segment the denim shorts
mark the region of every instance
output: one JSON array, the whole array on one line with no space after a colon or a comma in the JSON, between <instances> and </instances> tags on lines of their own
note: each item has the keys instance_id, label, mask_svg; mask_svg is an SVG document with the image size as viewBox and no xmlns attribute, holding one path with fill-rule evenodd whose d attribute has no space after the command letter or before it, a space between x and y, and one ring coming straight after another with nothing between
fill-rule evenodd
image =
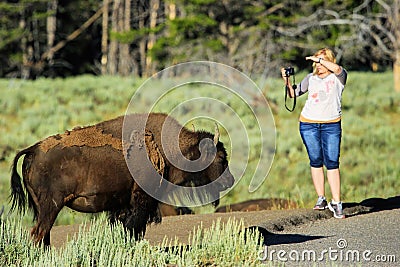
<instances>
[{"instance_id":1,"label":"denim shorts","mask_svg":"<svg viewBox=\"0 0 400 267\"><path fill-rule=\"evenodd\" d=\"M311 167L319 168L324 165L328 170L335 169L339 168L340 147L342 131L341 126L341 121L333 123L311 123L301 122L299 127L301 136L309 157Z\"/></svg>"}]
</instances>

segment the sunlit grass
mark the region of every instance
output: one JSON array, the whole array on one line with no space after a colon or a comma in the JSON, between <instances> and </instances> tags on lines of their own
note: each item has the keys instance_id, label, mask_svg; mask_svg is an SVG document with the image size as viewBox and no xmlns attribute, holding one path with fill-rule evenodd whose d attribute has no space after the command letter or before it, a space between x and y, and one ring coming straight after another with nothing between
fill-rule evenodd
<instances>
[{"instance_id":1,"label":"sunlit grass","mask_svg":"<svg viewBox=\"0 0 400 267\"><path fill-rule=\"evenodd\" d=\"M82 225L79 232L60 249L53 248L44 250L42 246L35 246L30 239L26 230L19 220L6 220L1 223L0 232L0 261L6 266L114 266L167 266L168 264L180 266L260 266L261 262L258 258L258 253L262 248L262 244L258 242L259 236L258 232L245 231L243 221L231 220L225 223L217 221L209 228L204 229L200 227L193 229L192 233L187 240L181 241L164 239L161 244L152 245L146 240L136 242L130 238L120 224L110 226L104 214Z\"/></svg>"},{"instance_id":2,"label":"sunlit grass","mask_svg":"<svg viewBox=\"0 0 400 267\"><path fill-rule=\"evenodd\" d=\"M0 157L0 205L4 205L8 208L7 197L9 193L9 170L13 157L18 150L26 147L50 135L61 133L78 125L89 125L124 114L131 97L144 80L131 77L127 78L115 77L98 77L87 75L64 79L39 79L35 81L13 80L0 80ZM388 197L400 192L400 185L398 181L400 166L400 126L400 94L394 92L392 73L363 73L353 72L349 74L348 83L343 94L343 133L341 158L342 192L344 201L360 201L369 197ZM297 108L292 114L284 109L284 93L281 79L267 79L261 88L273 108L276 128L276 153L268 176L258 190L250 194L248 188L251 178L250 172L255 168L257 155L251 155L248 164L249 172L245 174L235 188L221 200L221 205L238 202L250 199L275 197L286 198L296 202L302 207L309 207L315 200L315 194L309 171L307 155L298 132L298 117L307 96L298 98ZM183 100L192 98L190 90L177 90L171 92L174 101L161 101L155 111L169 110ZM226 95L226 101L240 113L248 128L252 129L252 118L248 109L242 107L239 99ZM80 214L64 209L55 224L67 224L83 221ZM150 89L140 97L137 110L148 111L152 103L146 103L145 94L152 94ZM195 125L196 130L203 129L213 131L214 123L204 120ZM221 140L226 143L227 151L231 152L226 133L222 128ZM201 111L202 107L193 105L188 112L186 116ZM257 136L257 132L250 129L248 137ZM212 208L207 207L199 212L212 212ZM296 80L300 79L306 74L300 73ZM258 146L258 142L253 142L252 146ZM233 140L240 143L244 140Z\"/></svg>"}]
</instances>

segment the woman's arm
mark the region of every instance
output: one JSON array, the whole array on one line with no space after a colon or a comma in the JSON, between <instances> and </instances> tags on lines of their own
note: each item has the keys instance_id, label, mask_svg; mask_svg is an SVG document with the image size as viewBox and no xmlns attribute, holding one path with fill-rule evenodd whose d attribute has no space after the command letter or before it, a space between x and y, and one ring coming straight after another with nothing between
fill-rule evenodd
<instances>
[{"instance_id":1,"label":"woman's arm","mask_svg":"<svg viewBox=\"0 0 400 267\"><path fill-rule=\"evenodd\" d=\"M342 70L341 66L333 62L325 60L321 58L314 56L309 56L305 58L307 59L305 60L311 60L315 62L315 63L319 63L325 67L330 71L334 73L335 75L339 75L340 74Z\"/></svg>"}]
</instances>

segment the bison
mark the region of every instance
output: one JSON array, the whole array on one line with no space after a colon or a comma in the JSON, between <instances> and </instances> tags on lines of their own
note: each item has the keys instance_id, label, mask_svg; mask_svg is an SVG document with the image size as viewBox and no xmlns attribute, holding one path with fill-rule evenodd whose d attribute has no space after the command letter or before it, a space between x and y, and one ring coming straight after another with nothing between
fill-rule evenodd
<instances>
[{"instance_id":1,"label":"bison","mask_svg":"<svg viewBox=\"0 0 400 267\"><path fill-rule=\"evenodd\" d=\"M221 213L239 211L245 211L243 212L252 211L268 210L277 209L292 209L297 208L297 204L290 200L278 198L269 198L267 199L255 199L249 200L242 202L228 205L217 208L214 212Z\"/></svg>"},{"instance_id":2,"label":"bison","mask_svg":"<svg viewBox=\"0 0 400 267\"><path fill-rule=\"evenodd\" d=\"M170 185L196 189L208 184L213 184L213 189L201 194L218 194L234 185L234 178L229 170L226 150L220 141L218 131L214 134L204 131L192 131L183 127L172 117L162 113L147 113L122 116L90 126L75 128L64 133L48 137L17 153L14 159L11 170L11 193L12 209L23 213L27 207L33 211L33 218L36 223L31 232L34 242L50 245L50 230L60 210L65 206L80 212L92 213L107 211L111 222L120 221L127 230L137 240L144 236L147 224L161 222L161 214L159 210L160 199L154 197L153 192L163 197L173 193ZM209 162L206 167L194 170L177 167L173 162L179 155L189 162ZM22 180L17 171L17 163L23 155ZM175 141L169 135L172 131L178 133L176 143L179 148L173 147ZM143 188L143 180L153 187ZM128 139L124 138L126 130L131 132ZM159 174L159 178L150 177L155 173ZM145 151L146 157L141 156L141 151Z\"/></svg>"},{"instance_id":3,"label":"bison","mask_svg":"<svg viewBox=\"0 0 400 267\"><path fill-rule=\"evenodd\" d=\"M159 207L162 217L173 216L181 215L194 214L194 211L187 207L177 207L163 203L161 203Z\"/></svg>"}]
</instances>

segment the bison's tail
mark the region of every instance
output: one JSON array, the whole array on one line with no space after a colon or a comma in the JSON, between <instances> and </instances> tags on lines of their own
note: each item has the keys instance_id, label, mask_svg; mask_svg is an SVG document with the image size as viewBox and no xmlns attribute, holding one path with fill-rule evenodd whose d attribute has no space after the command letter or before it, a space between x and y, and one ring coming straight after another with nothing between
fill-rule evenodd
<instances>
[{"instance_id":1,"label":"bison's tail","mask_svg":"<svg viewBox=\"0 0 400 267\"><path fill-rule=\"evenodd\" d=\"M18 162L20 157L24 155L26 156L31 155L35 152L36 145L32 146L27 148L17 153L13 161L11 168L11 190L10 201L12 201L11 211L15 210L17 208L20 213L24 213L26 209L26 195L22 184L20 175L18 174L17 169ZM23 170L23 173L26 173L26 170ZM26 166L24 167L28 168L30 167Z\"/></svg>"}]
</instances>

